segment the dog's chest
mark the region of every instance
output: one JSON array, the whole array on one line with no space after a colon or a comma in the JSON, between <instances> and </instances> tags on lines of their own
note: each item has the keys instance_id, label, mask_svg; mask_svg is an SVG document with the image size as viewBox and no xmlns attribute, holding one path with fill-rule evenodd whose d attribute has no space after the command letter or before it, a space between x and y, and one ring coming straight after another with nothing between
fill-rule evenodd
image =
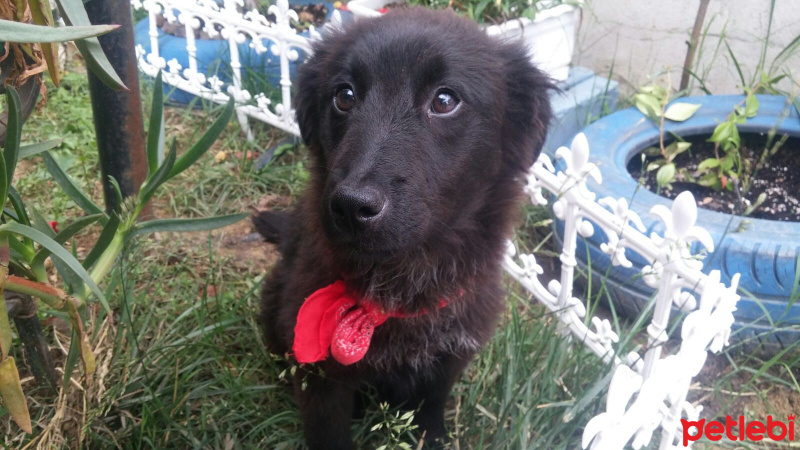
<instances>
[{"instance_id":1,"label":"dog's chest","mask_svg":"<svg viewBox=\"0 0 800 450\"><path fill-rule=\"evenodd\" d=\"M470 355L478 351L484 343L476 331L467 328L452 314L442 313L433 318L395 318L376 328L369 350L364 358L366 363L381 370L399 366L423 367L433 362L437 356L444 354L453 354Z\"/></svg>"}]
</instances>

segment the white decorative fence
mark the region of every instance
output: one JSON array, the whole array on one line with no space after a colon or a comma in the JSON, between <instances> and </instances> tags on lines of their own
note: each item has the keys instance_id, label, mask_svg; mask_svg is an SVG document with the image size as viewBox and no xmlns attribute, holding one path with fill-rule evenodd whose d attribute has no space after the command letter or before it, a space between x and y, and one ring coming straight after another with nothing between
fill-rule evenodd
<instances>
[{"instance_id":1,"label":"white decorative fence","mask_svg":"<svg viewBox=\"0 0 800 450\"><path fill-rule=\"evenodd\" d=\"M543 205L549 203L543 189L555 195L553 211L564 223L561 278L543 285L537 276L544 272L531 254L518 254L510 242L504 264L507 272L558 316L563 331L583 343L606 362L613 361L616 368L609 387L606 411L590 420L585 427L582 445L598 449L618 449L630 442L637 449L649 443L655 430L661 428L660 449L678 448L680 418L696 421L703 407L693 407L686 399L689 386L704 364L708 349L717 352L727 343L736 303L740 297L736 294L737 274L731 287L721 284L719 272L701 273L702 263L689 252L689 242L698 241L711 252L714 242L705 230L694 225L697 214L695 199L687 192L677 197L671 211L660 205L651 210L666 226L665 236L644 235L644 226L636 213L629 210L626 199L602 198L598 202L586 186L586 176L601 182L600 171L589 161L589 147L584 134L578 134L569 150L563 146L555 154L566 161L566 170L557 174L548 156L542 155L530 170L526 190L534 204ZM145 73L154 77L162 68L165 83L202 98L225 104L229 95L236 99L238 119L250 139L248 116L296 135L300 135L291 101L290 62L299 60L298 48L310 55L312 41L321 35L311 27L310 38L299 36L289 21L298 19L286 0L278 0L268 11L276 17L274 25L256 11L243 11L243 0L224 0L222 7L215 0L131 0L134 7L147 9L150 20L150 53L138 47L139 67ZM658 290L653 318L647 329L648 343L644 357L635 351L620 357L613 349L619 338L608 321L594 317L586 321L586 306L572 294L576 263L575 254L578 235L588 237L594 233L594 224L602 228L609 240L600 249L610 255L613 264L630 267L625 250L634 250L649 261L642 274L645 281ZM273 106L264 93L251 93L243 88L239 45L247 43L258 54L269 50L280 58L281 102ZM194 31L201 28L211 37L219 36L229 42L232 82L198 72ZM183 67L174 59L168 61L160 56L156 18L161 13L167 22L184 24L189 67ZM662 346L667 340L666 330L672 305L690 313L684 320L681 332L682 343L677 353L661 358ZM339 12L334 12L332 26L340 26Z\"/></svg>"},{"instance_id":2,"label":"white decorative fence","mask_svg":"<svg viewBox=\"0 0 800 450\"><path fill-rule=\"evenodd\" d=\"M244 10L244 0L224 0L221 5L216 0L132 0L133 8L147 10L149 17L150 52L146 53L142 46L136 47L140 71L153 77L162 69L164 83L204 99L223 104L227 102L230 94L236 101L237 118L248 138L253 138L248 122L248 117L256 119L296 135L300 134L292 104L290 65L300 58L299 50L311 55L311 42L321 36L313 26L309 29L309 38L298 35L290 21L299 21L296 12L290 9L288 0L277 0L275 4L269 7L269 14L275 15L275 23L270 23L267 18L255 10ZM264 92L252 93L242 87L242 65L238 46L246 43L259 55L269 50L280 60L280 76L281 102L274 105ZM208 76L198 70L195 30L202 29L211 38L220 37L228 42L232 78L230 82L224 81L217 76ZM156 22L160 14L169 23L179 23L185 26L186 51L188 55L189 67L182 67L175 58L168 61L159 54L159 32ZM338 11L334 11L330 24L337 27L341 20Z\"/></svg>"},{"instance_id":3,"label":"white decorative fence","mask_svg":"<svg viewBox=\"0 0 800 450\"><path fill-rule=\"evenodd\" d=\"M666 225L664 236L644 235L644 227L638 215L629 209L626 199L603 198L596 202L595 197L586 187L586 177L601 183L600 171L589 161L589 146L584 134L577 134L569 150L562 146L555 154L566 162L566 171L556 173L549 157L543 154L530 170L526 191L535 205L548 204L543 189L557 196L552 206L556 217L564 221L564 236L561 256L561 281L551 280L545 288L537 276L544 272L529 253L516 256L516 248L510 242L504 264L506 271L548 308L556 313L565 334L571 334L607 362L614 360L616 368L609 387L606 411L590 420L584 430L582 445L597 449L618 449L630 442L636 450L649 443L655 430L661 428L660 449L678 448L680 418L696 421L702 409L687 402L686 398L691 381L703 367L708 349L717 352L726 345L734 319L732 313L739 298L736 293L737 273L730 288L721 283L718 270L706 275L701 272L702 264L689 250L691 241L698 241L709 251L713 250L713 241L705 230L696 226L697 206L691 194L686 191L677 197L671 210L660 204L650 211ZM614 265L632 266L626 257L626 249L636 251L650 262L641 273L646 283L658 289L652 321L647 328L648 344L643 358L636 351L619 358L612 345L620 340L608 321L593 317L587 327L585 304L571 294L576 263L575 252L578 235L588 237L594 233L594 224L602 228L609 240L600 249L610 255ZM661 359L662 346L667 340L666 330L672 305L690 313L684 320L681 331L682 341L678 352Z\"/></svg>"}]
</instances>

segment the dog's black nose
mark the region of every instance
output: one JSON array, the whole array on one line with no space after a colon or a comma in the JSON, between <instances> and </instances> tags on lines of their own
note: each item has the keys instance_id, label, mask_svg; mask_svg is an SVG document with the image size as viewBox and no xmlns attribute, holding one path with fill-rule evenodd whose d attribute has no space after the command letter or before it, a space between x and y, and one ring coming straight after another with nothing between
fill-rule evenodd
<instances>
[{"instance_id":1,"label":"dog's black nose","mask_svg":"<svg viewBox=\"0 0 800 450\"><path fill-rule=\"evenodd\" d=\"M372 187L364 187L357 189L342 187L335 192L330 202L330 210L333 218L337 225L342 228L354 230L378 219L382 214L386 206L386 196L379 190Z\"/></svg>"}]
</instances>

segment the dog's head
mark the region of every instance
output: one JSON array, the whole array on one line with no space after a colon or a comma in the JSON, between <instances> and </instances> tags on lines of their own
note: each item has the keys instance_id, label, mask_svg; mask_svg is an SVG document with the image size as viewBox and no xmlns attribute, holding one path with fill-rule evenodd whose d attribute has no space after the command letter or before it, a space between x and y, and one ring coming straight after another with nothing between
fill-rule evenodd
<instances>
[{"instance_id":1,"label":"dog's head","mask_svg":"<svg viewBox=\"0 0 800 450\"><path fill-rule=\"evenodd\" d=\"M315 46L315 53L299 70L296 99L297 115L303 138L314 156L313 175L320 188L320 213L327 236L336 246L374 257L394 254L463 230L480 228L479 218L499 196L517 193L503 186L519 183L518 177L533 163L543 144L551 114L547 92L552 86L544 74L531 65L528 54L519 44L504 43L487 36L476 24L451 13L412 8L369 20L361 20L341 32L334 33Z\"/></svg>"}]
</instances>

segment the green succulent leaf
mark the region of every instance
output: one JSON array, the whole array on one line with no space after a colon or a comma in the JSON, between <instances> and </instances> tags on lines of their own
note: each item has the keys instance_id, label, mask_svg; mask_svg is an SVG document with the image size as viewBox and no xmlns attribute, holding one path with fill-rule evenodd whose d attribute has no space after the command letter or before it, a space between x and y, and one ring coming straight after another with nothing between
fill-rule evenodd
<instances>
[{"instance_id":1,"label":"green succulent leaf","mask_svg":"<svg viewBox=\"0 0 800 450\"><path fill-rule=\"evenodd\" d=\"M83 281L61 261L53 257L52 261L54 266L61 277L65 286L65 290L71 294L82 288ZM50 238L55 239L56 233L51 227L49 223L36 208L31 207L32 217L32 227ZM36 265L30 264L34 270L40 271L44 270L43 260ZM32 254L28 260L32 262L36 254Z\"/></svg>"},{"instance_id":2,"label":"green succulent leaf","mask_svg":"<svg viewBox=\"0 0 800 450\"><path fill-rule=\"evenodd\" d=\"M149 174L154 174L158 169L160 161L163 157L164 139L165 130L163 108L164 105L162 71L159 70L155 80L151 114L149 124L149 129L147 137L147 154Z\"/></svg>"},{"instance_id":3,"label":"green succulent leaf","mask_svg":"<svg viewBox=\"0 0 800 450\"><path fill-rule=\"evenodd\" d=\"M30 225L30 221L27 214L24 204L18 192L12 186L8 193L8 197L17 216L16 220L24 225Z\"/></svg>"},{"instance_id":4,"label":"green succulent leaf","mask_svg":"<svg viewBox=\"0 0 800 450\"><path fill-rule=\"evenodd\" d=\"M5 178L2 184L4 185L0 191L0 205L4 205L7 197L8 191L12 182L19 154L22 127L21 104L18 94L13 86L10 85L6 87L6 97L8 112L8 117L6 127L6 134L3 152L3 169Z\"/></svg>"},{"instance_id":5,"label":"green succulent leaf","mask_svg":"<svg viewBox=\"0 0 800 450\"><path fill-rule=\"evenodd\" d=\"M66 360L64 364L64 376L62 380L62 389L65 394L67 392L71 384L71 377L74 370L77 365L78 359L80 355L80 337L77 330L73 329L71 337L70 344Z\"/></svg>"},{"instance_id":6,"label":"green succulent leaf","mask_svg":"<svg viewBox=\"0 0 800 450\"><path fill-rule=\"evenodd\" d=\"M122 192L118 182L113 176L109 175L108 180L114 192L115 197L117 206L117 213L119 213L119 209L123 206L124 200Z\"/></svg>"},{"instance_id":7,"label":"green succulent leaf","mask_svg":"<svg viewBox=\"0 0 800 450\"><path fill-rule=\"evenodd\" d=\"M52 257L57 259L64 263L68 268L84 282L110 315L111 309L103 293L79 262L62 246L53 239L40 231L24 225L16 223L7 223L0 226L0 233L12 233L27 237L38 243L43 247L52 253Z\"/></svg>"},{"instance_id":8,"label":"green succulent leaf","mask_svg":"<svg viewBox=\"0 0 800 450\"><path fill-rule=\"evenodd\" d=\"M35 25L0 19L0 41L8 42L27 43L41 43L64 42L94 37L108 33L118 28L118 25L105 25L54 27Z\"/></svg>"},{"instance_id":9,"label":"green succulent leaf","mask_svg":"<svg viewBox=\"0 0 800 450\"><path fill-rule=\"evenodd\" d=\"M19 155L19 159L23 159L31 157L52 149L59 146L63 141L63 139L55 139L33 144L24 145L20 147Z\"/></svg>"},{"instance_id":10,"label":"green succulent leaf","mask_svg":"<svg viewBox=\"0 0 800 450\"><path fill-rule=\"evenodd\" d=\"M206 218L186 219L160 219L144 222L137 225L132 232L131 236L154 233L155 232L181 232L206 231L220 228L234 224L248 217L247 213L233 214Z\"/></svg>"},{"instance_id":11,"label":"green succulent leaf","mask_svg":"<svg viewBox=\"0 0 800 450\"><path fill-rule=\"evenodd\" d=\"M46 168L65 193L85 212L90 215L102 213L102 209L89 199L69 177L50 154L49 152L43 152L42 157L45 163ZM106 217L101 220L105 223L108 219Z\"/></svg>"},{"instance_id":12,"label":"green succulent leaf","mask_svg":"<svg viewBox=\"0 0 800 450\"><path fill-rule=\"evenodd\" d=\"M95 37L88 37L84 39L74 42L86 62L87 67L105 84L113 89L122 90L128 90L111 65L100 45L99 40ZM56 0L59 10L64 18L66 23L73 26L84 26L91 25L90 21L81 0Z\"/></svg>"},{"instance_id":13,"label":"green succulent leaf","mask_svg":"<svg viewBox=\"0 0 800 450\"><path fill-rule=\"evenodd\" d=\"M175 164L177 151L175 141L173 140L170 150L159 168L150 175L141 189L139 195L139 201L140 205L146 204L160 186L169 179L169 175Z\"/></svg>"},{"instance_id":14,"label":"green succulent leaf","mask_svg":"<svg viewBox=\"0 0 800 450\"><path fill-rule=\"evenodd\" d=\"M94 246L84 260L82 265L85 269L89 270L100 257L109 245L115 236L120 224L120 219L116 214L112 214L109 220L104 227Z\"/></svg>"},{"instance_id":15,"label":"green succulent leaf","mask_svg":"<svg viewBox=\"0 0 800 450\"><path fill-rule=\"evenodd\" d=\"M4 205L8 195L9 187L9 181L7 177L6 166L4 158L0 158L0 201L2 201L2 205Z\"/></svg>"},{"instance_id":16,"label":"green succulent leaf","mask_svg":"<svg viewBox=\"0 0 800 450\"><path fill-rule=\"evenodd\" d=\"M94 214L96 215L85 216L76 220L65 227L53 237L53 240L62 245L65 243L78 233L87 227L101 219L105 215L101 214ZM31 262L32 266L39 264L43 264L46 258L50 256L51 252L44 248L38 251Z\"/></svg>"},{"instance_id":17,"label":"green succulent leaf","mask_svg":"<svg viewBox=\"0 0 800 450\"><path fill-rule=\"evenodd\" d=\"M222 113L201 138L186 152L176 161L169 174L168 180L184 171L200 158L204 154L209 150L212 145L218 138L229 122L235 110L235 101L231 98L226 105Z\"/></svg>"}]
</instances>

